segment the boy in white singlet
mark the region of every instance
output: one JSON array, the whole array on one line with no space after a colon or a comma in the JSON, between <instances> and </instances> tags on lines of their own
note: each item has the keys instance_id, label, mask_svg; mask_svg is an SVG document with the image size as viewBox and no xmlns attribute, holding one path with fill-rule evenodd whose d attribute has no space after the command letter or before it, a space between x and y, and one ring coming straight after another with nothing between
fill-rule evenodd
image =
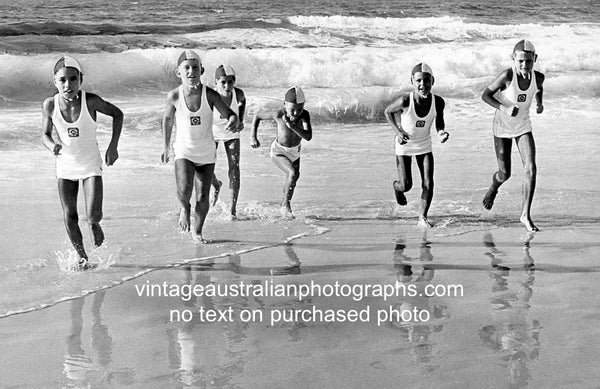
<instances>
[{"instance_id":1,"label":"boy in white singlet","mask_svg":"<svg viewBox=\"0 0 600 389\"><path fill-rule=\"evenodd\" d=\"M530 107L535 99L537 114L542 113L544 108L542 103L544 75L532 69L537 58L533 44L527 40L521 40L514 47L512 56L513 62L513 67L504 70L483 92L482 99L488 104L496 109L493 124L494 144L499 170L493 174L492 183L483 200L483 204L486 209L491 209L499 188L511 175L511 151L513 138L517 145L525 171L520 219L529 231L539 231L538 227L531 220L530 211L536 183L535 145L529 113Z\"/></svg>"},{"instance_id":2,"label":"boy in white singlet","mask_svg":"<svg viewBox=\"0 0 600 389\"><path fill-rule=\"evenodd\" d=\"M419 218L418 225L427 228L432 227L432 223L428 220L428 212L433 198L434 178L434 160L432 152L431 133L431 128L434 123L441 143L447 142L449 135L445 130L445 124L443 114L445 103L442 97L432 94L431 89L434 83L434 79L431 68L426 64L420 63L412 69L411 76L414 91L401 97L385 109L384 113L388 122L396 133L395 142L396 163L399 179L393 182L393 186L397 203L402 206L408 204L404 193L409 191L413 186L411 167L412 156L414 156L420 173L422 186L421 203L421 211Z\"/></svg>"},{"instance_id":3,"label":"boy in white singlet","mask_svg":"<svg viewBox=\"0 0 600 389\"><path fill-rule=\"evenodd\" d=\"M286 91L284 99L284 107L275 111L259 110L253 118L251 136L251 147L256 148L261 147L257 137L258 126L263 119L273 119L277 124L277 136L270 146L270 156L275 165L285 172L286 176L282 204L282 212L286 218L293 218L291 206L291 201L297 181L300 175L300 152L302 140L310 141L312 137L312 127L309 112L304 109L305 99L303 91L295 85Z\"/></svg>"},{"instance_id":4,"label":"boy in white singlet","mask_svg":"<svg viewBox=\"0 0 600 389\"><path fill-rule=\"evenodd\" d=\"M218 142L222 141L227 156L228 166L229 186L232 192L230 212L232 219L236 219L236 209L240 185L240 136L239 132L243 130L243 120L246 104L246 99L243 91L235 86L236 80L235 72L230 66L224 65L220 65L215 72L215 78L216 90L224 101L238 116L238 127L230 131L226 129L228 122L227 118L223 118L218 111L214 113L213 124L213 133L217 148ZM214 188L214 197L211 205L216 204L222 183L214 174L212 184Z\"/></svg>"},{"instance_id":5,"label":"boy in white singlet","mask_svg":"<svg viewBox=\"0 0 600 389\"><path fill-rule=\"evenodd\" d=\"M56 156L56 171L59 195L63 210L64 221L68 236L79 256L78 270L88 270L88 257L84 248L82 234L78 224L77 200L80 180L84 191L87 218L95 247L100 246L104 240L104 234L100 224L102 217L103 188L102 173L102 161L96 137L96 121L98 112L112 117L112 137L105 156L105 164L110 167L119 157L117 149L123 122L123 114L120 109L95 94L79 90L83 79L82 67L76 59L63 55L54 66L54 83L58 93L43 102L42 142L44 146ZM56 138L53 137L53 128L56 128Z\"/></svg>"},{"instance_id":6,"label":"boy in white singlet","mask_svg":"<svg viewBox=\"0 0 600 389\"><path fill-rule=\"evenodd\" d=\"M236 114L225 104L218 93L202 84L200 78L204 71L199 57L193 50L186 50L178 57L176 74L181 80L181 85L168 93L162 125L164 143L161 155L161 160L164 164L169 161L171 138L174 121L177 129L174 147L175 173L178 199L181 204L179 224L182 230L186 232L190 230L190 217L191 209L190 200L194 186L194 176L198 178L197 186L198 194L195 207L194 232L200 242L206 243L202 235L203 225L210 206L209 201L209 193L214 171L216 156L216 151L213 134L213 112L215 107L229 121L226 130L233 131L238 125Z\"/></svg>"}]
</instances>

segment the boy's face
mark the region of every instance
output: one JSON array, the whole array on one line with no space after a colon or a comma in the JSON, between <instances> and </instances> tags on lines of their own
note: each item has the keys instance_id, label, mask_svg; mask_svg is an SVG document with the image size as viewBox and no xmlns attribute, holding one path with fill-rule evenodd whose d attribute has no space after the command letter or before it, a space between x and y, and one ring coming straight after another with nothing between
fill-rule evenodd
<instances>
[{"instance_id":1,"label":"boy's face","mask_svg":"<svg viewBox=\"0 0 600 389\"><path fill-rule=\"evenodd\" d=\"M433 76L429 73L417 72L412 75L412 83L415 89L416 93L423 97L427 97L431 91L433 83Z\"/></svg>"},{"instance_id":2,"label":"boy's face","mask_svg":"<svg viewBox=\"0 0 600 389\"><path fill-rule=\"evenodd\" d=\"M304 103L298 103L300 104L289 102L285 102L284 105L286 115L291 121L295 121L299 119L300 115L303 113L304 109Z\"/></svg>"},{"instance_id":3,"label":"boy's face","mask_svg":"<svg viewBox=\"0 0 600 389\"><path fill-rule=\"evenodd\" d=\"M190 85L188 86L195 87L200 84L200 77L204 70L198 61L194 59L187 59L182 61L177 70L177 74L181 79L183 84Z\"/></svg>"},{"instance_id":4,"label":"boy's face","mask_svg":"<svg viewBox=\"0 0 600 389\"><path fill-rule=\"evenodd\" d=\"M216 86L218 91L222 93L226 93L228 94L232 92L235 84L235 76L231 75L232 76L222 76L217 79L216 80Z\"/></svg>"},{"instance_id":5,"label":"boy's face","mask_svg":"<svg viewBox=\"0 0 600 389\"><path fill-rule=\"evenodd\" d=\"M72 101L77 98L80 88L80 84L81 80L79 72L75 68L69 67L63 67L56 72L54 76L54 84L60 96L68 101Z\"/></svg>"},{"instance_id":6,"label":"boy's face","mask_svg":"<svg viewBox=\"0 0 600 389\"><path fill-rule=\"evenodd\" d=\"M528 51L516 51L513 55L513 59L514 65L519 72L523 75L527 75L531 74L536 57L535 53Z\"/></svg>"}]
</instances>

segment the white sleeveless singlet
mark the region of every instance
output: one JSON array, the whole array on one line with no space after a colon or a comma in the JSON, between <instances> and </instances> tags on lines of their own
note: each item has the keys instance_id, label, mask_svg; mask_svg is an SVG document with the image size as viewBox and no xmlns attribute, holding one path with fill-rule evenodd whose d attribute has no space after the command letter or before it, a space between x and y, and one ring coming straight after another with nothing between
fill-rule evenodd
<instances>
[{"instance_id":1,"label":"white sleeveless singlet","mask_svg":"<svg viewBox=\"0 0 600 389\"><path fill-rule=\"evenodd\" d=\"M507 106L519 106L519 111L516 117L512 117L499 110L496 110L493 122L493 130L494 136L504 138L513 138L532 131L530 115L529 110L534 99L537 89L537 84L535 74L532 70L530 85L528 89L523 91L519 87L517 77L517 72L513 67L513 76L510 85L503 91L497 92L495 96L499 102Z\"/></svg>"},{"instance_id":2,"label":"white sleeveless singlet","mask_svg":"<svg viewBox=\"0 0 600 389\"><path fill-rule=\"evenodd\" d=\"M229 118L222 118L220 112L215 108L213 116L213 133L215 141L225 141L233 139L239 139L240 135L239 132L232 132L225 129L229 122ZM235 88L232 92L232 99L229 107L230 107L235 114L239 116L239 106L237 98Z\"/></svg>"},{"instance_id":3,"label":"white sleeveless singlet","mask_svg":"<svg viewBox=\"0 0 600 389\"><path fill-rule=\"evenodd\" d=\"M215 163L216 157L216 151L212 128L213 126L213 111L209 105L207 97L207 88L203 84L202 91L201 104L199 110L194 112L190 111L186 103L182 86L179 87L179 96L177 104L175 116L176 122L176 135L174 146L175 159L186 159L197 165L211 164Z\"/></svg>"},{"instance_id":4,"label":"white sleeveless singlet","mask_svg":"<svg viewBox=\"0 0 600 389\"><path fill-rule=\"evenodd\" d=\"M429 111L425 117L419 117L416 112L414 105L414 92L411 92L409 98L410 101L408 109L404 110L401 115L401 127L409 135L409 140L404 144L400 144L397 135L395 138L395 151L396 155L406 155L408 156L424 154L432 152L432 144L430 131L436 117L435 95L431 93L431 106Z\"/></svg>"},{"instance_id":5,"label":"white sleeveless singlet","mask_svg":"<svg viewBox=\"0 0 600 389\"><path fill-rule=\"evenodd\" d=\"M78 180L87 178L93 176L102 176L102 160L99 149L96 136L97 123L91 116L88 109L86 97L86 93L81 90L81 107L78 119L72 123L66 121L61 113L59 102L60 97L57 93L54 97L54 108L52 116L52 120L62 147L59 155L56 156L56 175L58 179Z\"/></svg>"}]
</instances>

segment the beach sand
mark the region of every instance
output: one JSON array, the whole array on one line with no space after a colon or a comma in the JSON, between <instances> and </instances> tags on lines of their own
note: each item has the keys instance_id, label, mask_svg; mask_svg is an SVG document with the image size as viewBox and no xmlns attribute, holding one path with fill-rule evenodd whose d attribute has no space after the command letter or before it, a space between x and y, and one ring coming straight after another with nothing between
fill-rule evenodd
<instances>
[{"instance_id":1,"label":"beach sand","mask_svg":"<svg viewBox=\"0 0 600 389\"><path fill-rule=\"evenodd\" d=\"M157 269L115 287L31 313L8 317L0 321L0 333L5 387L358 387L391 387L400 382L409 387L463 388L468 387L594 387L600 378L595 362L600 353L600 318L596 309L600 302L595 286L599 281L597 227L552 228L530 235L522 227L476 228L450 234L442 227L424 231L392 221L357 220L325 223L330 233L305 237L247 253L197 261L176 268ZM186 301L178 297L138 296L138 288L146 284L169 285L233 285L243 283L345 285L415 285L420 295L383 297L311 296L302 300L292 296L267 297L197 297ZM368 322L320 322L309 319L270 323L272 312L312 309L370 310ZM378 324L378 313L390 309L418 311L429 320L386 320ZM422 296L426 284L448 289L448 285L462 285L462 296ZM233 320L210 323L200 319L199 309L225 311L231 307ZM190 322L171 322L170 314L172 310L194 312ZM238 316L242 310L264 312L263 320L245 322Z\"/></svg>"}]
</instances>

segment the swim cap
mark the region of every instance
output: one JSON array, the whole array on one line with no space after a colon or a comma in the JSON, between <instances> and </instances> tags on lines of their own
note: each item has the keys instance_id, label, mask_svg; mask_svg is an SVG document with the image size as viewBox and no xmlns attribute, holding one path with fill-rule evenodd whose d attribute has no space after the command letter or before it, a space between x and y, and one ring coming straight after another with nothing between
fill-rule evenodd
<instances>
[{"instance_id":1,"label":"swim cap","mask_svg":"<svg viewBox=\"0 0 600 389\"><path fill-rule=\"evenodd\" d=\"M535 48L532 42L524 39L517 42L513 49L513 54L518 51L528 52L532 52L535 53Z\"/></svg>"},{"instance_id":2,"label":"swim cap","mask_svg":"<svg viewBox=\"0 0 600 389\"><path fill-rule=\"evenodd\" d=\"M288 102L296 104L300 104L305 102L305 98L304 93L301 88L297 86L293 86L286 91L285 96L285 101Z\"/></svg>"},{"instance_id":3,"label":"swim cap","mask_svg":"<svg viewBox=\"0 0 600 389\"><path fill-rule=\"evenodd\" d=\"M70 67L75 68L82 76L83 74L82 68L80 64L75 58L68 56L64 55L58 60L54 66L54 74L56 74L61 68L65 68Z\"/></svg>"},{"instance_id":4,"label":"swim cap","mask_svg":"<svg viewBox=\"0 0 600 389\"><path fill-rule=\"evenodd\" d=\"M411 76L419 72L424 73L428 73L432 76L434 75L430 66L424 63L419 63L412 69Z\"/></svg>"},{"instance_id":5,"label":"swim cap","mask_svg":"<svg viewBox=\"0 0 600 389\"><path fill-rule=\"evenodd\" d=\"M184 50L179 57L177 62L177 66L179 66L183 61L188 60L194 60L198 61L201 66L202 64L201 60L197 53L192 50Z\"/></svg>"},{"instance_id":6,"label":"swim cap","mask_svg":"<svg viewBox=\"0 0 600 389\"><path fill-rule=\"evenodd\" d=\"M232 67L231 67L227 65L221 65L216 69L215 74L215 79L219 79L220 77L233 76L235 80L235 73Z\"/></svg>"}]
</instances>

